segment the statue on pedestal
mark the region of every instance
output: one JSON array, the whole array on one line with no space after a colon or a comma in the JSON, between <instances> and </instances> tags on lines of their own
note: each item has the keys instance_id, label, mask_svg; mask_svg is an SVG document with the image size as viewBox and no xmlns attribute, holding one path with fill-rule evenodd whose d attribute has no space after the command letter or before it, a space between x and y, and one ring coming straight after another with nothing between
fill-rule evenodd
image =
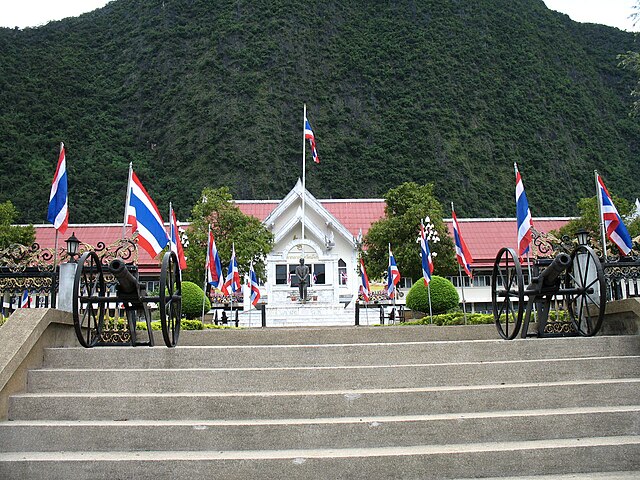
<instances>
[{"instance_id":1,"label":"statue on pedestal","mask_svg":"<svg viewBox=\"0 0 640 480\"><path fill-rule=\"evenodd\" d=\"M307 287L309 280L310 270L308 266L304 264L304 260L305 259L301 258L297 267L296 265L295 272L296 276L299 282L299 298L302 303L305 303L307 299Z\"/></svg>"}]
</instances>

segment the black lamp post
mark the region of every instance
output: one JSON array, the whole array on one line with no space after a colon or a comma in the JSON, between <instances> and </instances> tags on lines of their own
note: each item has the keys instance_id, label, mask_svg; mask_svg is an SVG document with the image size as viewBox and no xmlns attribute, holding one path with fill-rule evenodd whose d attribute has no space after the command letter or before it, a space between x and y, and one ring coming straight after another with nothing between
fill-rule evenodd
<instances>
[{"instance_id":1,"label":"black lamp post","mask_svg":"<svg viewBox=\"0 0 640 480\"><path fill-rule=\"evenodd\" d=\"M589 243L589 232L584 229L580 228L576 233L576 237L579 245L588 245Z\"/></svg>"},{"instance_id":2,"label":"black lamp post","mask_svg":"<svg viewBox=\"0 0 640 480\"><path fill-rule=\"evenodd\" d=\"M78 254L80 242L75 236L75 233L71 233L73 234L66 240L67 248L67 252L69 256L71 262L75 262L75 258Z\"/></svg>"}]
</instances>

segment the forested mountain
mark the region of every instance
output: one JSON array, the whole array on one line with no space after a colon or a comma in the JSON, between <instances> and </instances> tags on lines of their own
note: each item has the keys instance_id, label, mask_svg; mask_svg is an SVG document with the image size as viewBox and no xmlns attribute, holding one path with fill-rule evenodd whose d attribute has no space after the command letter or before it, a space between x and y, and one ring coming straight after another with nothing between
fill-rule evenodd
<instances>
[{"instance_id":1,"label":"forested mountain","mask_svg":"<svg viewBox=\"0 0 640 480\"><path fill-rule=\"evenodd\" d=\"M612 193L632 200L640 194L640 124L628 116L633 75L617 67L617 54L636 48L633 35L610 27L575 23L564 15L548 10L541 0L408 0L404 1L302 0L114 0L102 9L34 29L0 29L0 202L11 199L27 222L43 223L60 140L66 143L72 223L122 220L129 161L164 214L170 200L183 220L204 186L228 185L236 199L282 198L301 174L303 103L308 104L308 117L315 131L321 164L307 163L307 187L318 198L378 197L403 182L434 183L441 202L455 201L459 216L515 216L513 161L520 165L533 215L573 215L578 198L594 195L593 169L599 169Z\"/></svg>"}]
</instances>

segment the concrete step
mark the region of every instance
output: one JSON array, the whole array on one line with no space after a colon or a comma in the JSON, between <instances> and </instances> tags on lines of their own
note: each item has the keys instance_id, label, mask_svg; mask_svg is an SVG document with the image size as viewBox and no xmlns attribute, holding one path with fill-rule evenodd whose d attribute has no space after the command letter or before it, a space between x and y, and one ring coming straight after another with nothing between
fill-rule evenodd
<instances>
[{"instance_id":1,"label":"concrete step","mask_svg":"<svg viewBox=\"0 0 640 480\"><path fill-rule=\"evenodd\" d=\"M93 421L15 421L0 423L0 451L9 452L32 451L131 451L160 450L194 451L211 450L282 450L299 448L303 441L305 448L393 447L397 446L461 444L497 441L546 440L561 438L586 438L596 431L599 437L640 434L640 406L566 408L455 414L433 414L406 416L373 416L315 419L287 419L277 420L249 419L242 421L227 420Z\"/></svg>"},{"instance_id":2,"label":"concrete step","mask_svg":"<svg viewBox=\"0 0 640 480\"><path fill-rule=\"evenodd\" d=\"M237 332L248 335L233 335L239 344L200 347L192 346L180 346L174 349L141 347L77 348L50 348L45 350L45 366L52 368L186 368L298 367L313 366L393 365L436 363L477 362L609 356L640 355L640 342L637 337L631 336L584 338L560 338L540 340L519 340L445 341L425 342L416 340L401 342L347 343L276 345L243 345L241 340L255 340L261 332L271 338L270 330L260 332L218 331L224 336L229 332ZM206 339L210 332L201 332ZM302 340L298 334L295 339Z\"/></svg>"},{"instance_id":3,"label":"concrete step","mask_svg":"<svg viewBox=\"0 0 640 480\"><path fill-rule=\"evenodd\" d=\"M471 385L482 385L495 383L508 384L589 380L635 378L640 374L640 356L610 357L581 358L430 364L320 367L207 368L166 368L72 369L49 369L31 370L28 375L28 392L42 392L88 393L99 392L108 384L111 393L169 393L295 391L323 389L329 384L334 389L349 390L367 388L371 389Z\"/></svg>"},{"instance_id":4,"label":"concrete step","mask_svg":"<svg viewBox=\"0 0 640 480\"><path fill-rule=\"evenodd\" d=\"M441 387L296 391L266 391L235 393L28 393L11 396L9 404L9 420L114 420L121 421L137 419L159 420L218 419L245 419L324 418L370 416L373 411L378 415L412 415L449 413L492 412L504 410L634 405L638 404L639 378L634 379L571 381L549 383L524 383L520 384Z\"/></svg>"},{"instance_id":5,"label":"concrete step","mask_svg":"<svg viewBox=\"0 0 640 480\"><path fill-rule=\"evenodd\" d=\"M637 480L640 472L634 471L610 471L608 472L585 472L564 474L544 475L509 476L503 477L483 477L483 480ZM457 480L475 480L476 476L474 479L469 478Z\"/></svg>"},{"instance_id":6,"label":"concrete step","mask_svg":"<svg viewBox=\"0 0 640 480\"><path fill-rule=\"evenodd\" d=\"M61 452L20 452L0 453L0 478L59 479L100 479L129 478L133 475L137 479L178 478L200 479L223 478L363 478L442 479L478 476L479 471L484 475L497 476L511 472L567 473L567 463L561 459L570 459L573 469L580 472L625 471L635 471L640 453L640 436L617 436L535 441L493 442L470 444L424 445L392 447L235 451L207 451Z\"/></svg>"},{"instance_id":7,"label":"concrete step","mask_svg":"<svg viewBox=\"0 0 640 480\"><path fill-rule=\"evenodd\" d=\"M445 327L422 325L420 326L395 326L375 327L361 326L323 327L247 329L221 329L197 331L181 331L179 345L183 346L228 345L298 345L374 343L390 343L424 341L495 340L500 340L494 325L449 326ZM157 344L162 345L162 332L155 332L157 339Z\"/></svg>"}]
</instances>

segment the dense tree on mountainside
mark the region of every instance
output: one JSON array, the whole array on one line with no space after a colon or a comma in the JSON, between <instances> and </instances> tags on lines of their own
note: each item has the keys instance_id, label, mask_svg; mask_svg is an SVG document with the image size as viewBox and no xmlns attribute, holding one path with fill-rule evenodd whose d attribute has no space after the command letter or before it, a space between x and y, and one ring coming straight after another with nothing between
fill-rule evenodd
<instances>
[{"instance_id":1,"label":"dense tree on mountainside","mask_svg":"<svg viewBox=\"0 0 640 480\"><path fill-rule=\"evenodd\" d=\"M420 247L417 242L420 232L420 222L428 217L438 234L439 239L438 243L430 243L430 249L434 255L434 273L442 275L454 274L456 268L455 263L453 242L447 233L447 228L442 220L444 213L441 205L435 197L433 184L421 185L409 182L387 192L385 196L385 217L372 224L365 238L366 251L365 256L366 269L370 278L382 278L387 269L389 256L387 247L391 244L393 254L402 276L416 280L422 276L420 252Z\"/></svg>"},{"instance_id":2,"label":"dense tree on mountainside","mask_svg":"<svg viewBox=\"0 0 640 480\"><path fill-rule=\"evenodd\" d=\"M526 180L533 215L574 215L577 200L591 193L593 168L604 173L612 189L627 199L636 198L640 179L632 174L640 162L640 124L627 115L635 73L617 66L616 54L634 49L634 35L608 27L578 23L546 8L541 0L432 0L397 2L303 2L296 0L215 1L187 0L114 0L100 10L31 30L0 29L0 201L11 200L21 212L20 222L42 222L46 217L47 200L60 140L66 144L71 222L120 221L129 161L159 206L173 202L178 216L184 219L204 188L226 186L237 199L283 198L301 172L302 106L306 101L322 162L308 167L307 186L316 197L377 197L406 181L437 184L435 194L442 201L454 201L461 215L514 216L512 162L517 161Z\"/></svg>"},{"instance_id":3,"label":"dense tree on mountainside","mask_svg":"<svg viewBox=\"0 0 640 480\"><path fill-rule=\"evenodd\" d=\"M236 257L240 274L248 273L250 262L254 263L255 271L259 278L266 278L264 262L266 256L271 250L273 242L273 235L256 218L243 214L237 206L232 202L233 198L225 186L218 189L204 188L200 198L193 207L191 217L191 225L189 229L189 245L185 251L188 266L187 270L183 272L184 278L198 284L204 284L204 272L209 224L213 234L223 267L223 275L227 276L227 268L231 257L232 245L235 245Z\"/></svg>"},{"instance_id":4,"label":"dense tree on mountainside","mask_svg":"<svg viewBox=\"0 0 640 480\"><path fill-rule=\"evenodd\" d=\"M637 81L635 85L631 90L631 95L633 99L632 108L630 114L636 116L640 113L640 52L637 51L637 45L634 49L621 54L618 57L621 66L635 72ZM640 1L637 1L634 7L634 12L631 16L636 26L640 18Z\"/></svg>"},{"instance_id":5,"label":"dense tree on mountainside","mask_svg":"<svg viewBox=\"0 0 640 480\"><path fill-rule=\"evenodd\" d=\"M26 246L31 246L35 239L35 230L33 226L17 226L13 225L19 215L18 211L10 201L0 203L0 249L5 248L12 244L18 244Z\"/></svg>"}]
</instances>

